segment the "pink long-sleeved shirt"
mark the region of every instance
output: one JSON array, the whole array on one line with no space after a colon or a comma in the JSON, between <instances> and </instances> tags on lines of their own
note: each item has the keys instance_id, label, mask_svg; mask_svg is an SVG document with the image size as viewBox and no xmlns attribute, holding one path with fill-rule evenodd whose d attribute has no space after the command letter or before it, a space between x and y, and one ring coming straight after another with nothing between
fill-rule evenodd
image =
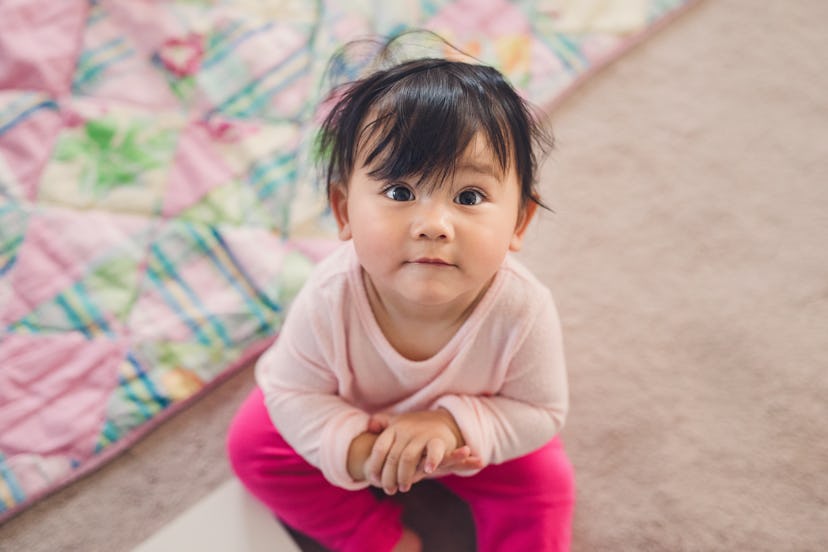
<instances>
[{"instance_id":1,"label":"pink long-sleeved shirt","mask_svg":"<svg viewBox=\"0 0 828 552\"><path fill-rule=\"evenodd\" d=\"M508 257L473 312L443 349L427 360L413 361L403 357L390 345L374 318L363 283L361 269L353 245L349 240L320 263L294 301L278 339L257 363L256 372L272 421L289 444L333 484L348 489L366 488L367 482L354 482L347 472L347 453L352 440L366 429L370 414L382 411L398 413L443 407L453 415L467 444L486 464L503 462L531 452L551 439L562 427L568 407L568 392L559 319L549 290L512 257Z\"/></svg>"}]
</instances>

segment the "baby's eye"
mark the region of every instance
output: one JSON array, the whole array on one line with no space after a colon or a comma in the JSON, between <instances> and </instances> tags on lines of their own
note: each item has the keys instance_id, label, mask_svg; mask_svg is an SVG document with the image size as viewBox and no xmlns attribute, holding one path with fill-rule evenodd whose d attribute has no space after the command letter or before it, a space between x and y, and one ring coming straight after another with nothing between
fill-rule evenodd
<instances>
[{"instance_id":1,"label":"baby's eye","mask_svg":"<svg viewBox=\"0 0 828 552\"><path fill-rule=\"evenodd\" d=\"M459 193L455 199L455 202L462 205L469 206L477 205L483 202L485 198L483 194L479 191L469 189L471 190L464 190Z\"/></svg>"},{"instance_id":2,"label":"baby's eye","mask_svg":"<svg viewBox=\"0 0 828 552\"><path fill-rule=\"evenodd\" d=\"M387 197L395 201L410 201L414 199L414 194L406 185L392 185L385 189L383 193Z\"/></svg>"}]
</instances>

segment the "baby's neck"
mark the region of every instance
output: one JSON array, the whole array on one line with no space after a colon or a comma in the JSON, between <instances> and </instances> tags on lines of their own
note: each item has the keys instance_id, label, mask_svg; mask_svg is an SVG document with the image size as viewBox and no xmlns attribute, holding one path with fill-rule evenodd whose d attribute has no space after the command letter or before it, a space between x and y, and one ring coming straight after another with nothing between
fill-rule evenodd
<instances>
[{"instance_id":1,"label":"baby's neck","mask_svg":"<svg viewBox=\"0 0 828 552\"><path fill-rule=\"evenodd\" d=\"M407 305L383 298L381 294L372 283L367 275L363 273L363 280L368 300L373 312L376 322L388 341L398 353L412 361L426 360L434 356L447 345L471 314L484 293L485 289L469 300L459 301L455 304L429 307Z\"/></svg>"}]
</instances>

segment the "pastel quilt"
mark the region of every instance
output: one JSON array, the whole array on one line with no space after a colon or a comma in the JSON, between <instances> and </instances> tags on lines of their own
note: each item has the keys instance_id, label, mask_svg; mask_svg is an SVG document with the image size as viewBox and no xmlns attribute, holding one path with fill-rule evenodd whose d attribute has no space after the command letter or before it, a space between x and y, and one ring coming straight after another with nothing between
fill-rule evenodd
<instances>
[{"instance_id":1,"label":"pastel quilt","mask_svg":"<svg viewBox=\"0 0 828 552\"><path fill-rule=\"evenodd\" d=\"M411 28L430 28L473 55L502 69L530 100L548 108L581 79L693 0L279 0L3 0L0 4L0 521L101 464L260 353L276 336L286 310L309 271L333 244L332 226L310 164L315 107L322 93L321 79L332 51L352 38L392 34Z\"/></svg>"}]
</instances>

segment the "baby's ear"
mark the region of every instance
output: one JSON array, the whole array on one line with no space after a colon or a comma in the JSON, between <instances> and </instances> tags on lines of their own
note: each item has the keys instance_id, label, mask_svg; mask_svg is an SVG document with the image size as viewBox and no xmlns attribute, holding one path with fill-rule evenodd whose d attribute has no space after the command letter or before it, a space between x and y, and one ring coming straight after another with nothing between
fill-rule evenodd
<instances>
[{"instance_id":1,"label":"baby's ear","mask_svg":"<svg viewBox=\"0 0 828 552\"><path fill-rule=\"evenodd\" d=\"M515 230L511 240L509 250L516 252L521 249L524 236L529 224L537 211L538 205L536 202L529 200L526 205L521 208Z\"/></svg>"},{"instance_id":2,"label":"baby's ear","mask_svg":"<svg viewBox=\"0 0 828 552\"><path fill-rule=\"evenodd\" d=\"M351 232L348 213L347 202L347 186L337 183L332 183L329 198L329 202L338 226L339 231L338 235L341 240L345 241L351 238Z\"/></svg>"}]
</instances>

